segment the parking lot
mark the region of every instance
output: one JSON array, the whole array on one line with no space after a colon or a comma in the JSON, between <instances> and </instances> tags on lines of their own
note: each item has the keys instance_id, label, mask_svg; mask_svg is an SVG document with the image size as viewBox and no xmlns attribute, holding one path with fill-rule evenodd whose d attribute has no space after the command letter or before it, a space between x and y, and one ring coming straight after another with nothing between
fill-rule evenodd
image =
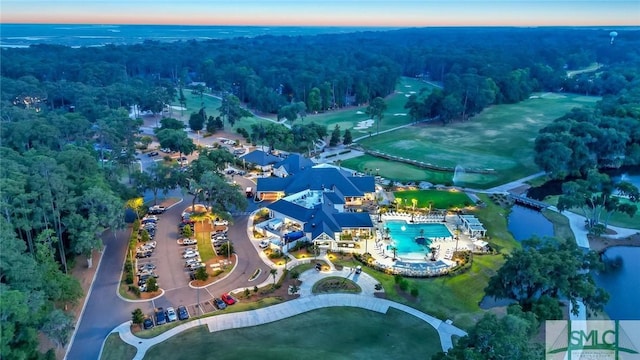
<instances>
[{"instance_id":1,"label":"parking lot","mask_svg":"<svg viewBox=\"0 0 640 360\"><path fill-rule=\"evenodd\" d=\"M186 259L182 256L186 249L197 249L197 245L193 244L187 246L180 244L178 240L183 238L178 226L182 219L182 211L191 204L183 202L167 210L163 213L155 215L158 219L155 223L155 248L148 257L137 259L137 267L147 263L155 265L154 271L158 276L157 280L159 287L164 290L164 296L151 301L147 308L142 310L146 316L155 319L155 312L158 307L165 309L169 307L177 308L182 305L186 307L191 316L198 315L215 311L219 311L214 304L213 298L220 298L223 293L223 288L213 285L205 288L195 289L189 287L189 271L185 266ZM241 226L247 226L243 221L240 226L233 231L235 236L242 236ZM241 252L248 250L241 245ZM250 241L246 238L246 243L250 245ZM193 260L198 259L194 256Z\"/></svg>"}]
</instances>

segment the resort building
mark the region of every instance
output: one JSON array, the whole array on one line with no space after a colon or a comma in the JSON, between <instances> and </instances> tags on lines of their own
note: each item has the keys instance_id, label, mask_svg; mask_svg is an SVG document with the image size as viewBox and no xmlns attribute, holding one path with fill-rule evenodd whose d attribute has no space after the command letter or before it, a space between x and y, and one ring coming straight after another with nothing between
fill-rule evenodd
<instances>
[{"instance_id":1,"label":"resort building","mask_svg":"<svg viewBox=\"0 0 640 360\"><path fill-rule=\"evenodd\" d=\"M321 248L333 250L367 249L369 239L373 241L374 227L370 213L363 211L362 206L375 199L375 184L373 176L354 176L352 172L341 169L331 165L319 165L314 167L304 168L291 176L262 178L257 179L256 198L275 201L266 207L270 212L271 219L263 229L282 238L284 245L290 244L301 239L313 242ZM293 233L304 235L300 237L288 235ZM289 246L282 246L286 250Z\"/></svg>"},{"instance_id":2,"label":"resort building","mask_svg":"<svg viewBox=\"0 0 640 360\"><path fill-rule=\"evenodd\" d=\"M292 153L283 160L273 165L273 175L279 177L285 177L293 175L312 167L315 165L311 160L299 154Z\"/></svg>"},{"instance_id":3,"label":"resort building","mask_svg":"<svg viewBox=\"0 0 640 360\"><path fill-rule=\"evenodd\" d=\"M279 157L271 154L261 150L255 150L240 157L244 162L251 164L262 171L267 172L272 170L274 164L282 161L283 160Z\"/></svg>"}]
</instances>

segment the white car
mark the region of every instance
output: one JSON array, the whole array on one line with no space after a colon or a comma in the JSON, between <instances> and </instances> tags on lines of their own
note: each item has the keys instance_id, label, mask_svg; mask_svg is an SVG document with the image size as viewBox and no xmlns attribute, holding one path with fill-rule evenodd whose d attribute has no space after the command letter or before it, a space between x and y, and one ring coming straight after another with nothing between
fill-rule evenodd
<instances>
[{"instance_id":1,"label":"white car","mask_svg":"<svg viewBox=\"0 0 640 360\"><path fill-rule=\"evenodd\" d=\"M228 226L228 224L229 224L227 220L216 220L215 222L214 220L214 225L217 226Z\"/></svg>"},{"instance_id":2,"label":"white car","mask_svg":"<svg viewBox=\"0 0 640 360\"><path fill-rule=\"evenodd\" d=\"M195 262L186 266L188 270L193 271L194 271L202 267L203 267L207 266L203 263L201 262Z\"/></svg>"},{"instance_id":3,"label":"white car","mask_svg":"<svg viewBox=\"0 0 640 360\"><path fill-rule=\"evenodd\" d=\"M181 244L185 246L193 245L197 244L197 239L191 238L185 238L181 240Z\"/></svg>"},{"instance_id":4,"label":"white car","mask_svg":"<svg viewBox=\"0 0 640 360\"><path fill-rule=\"evenodd\" d=\"M260 240L259 246L260 248L265 249L269 246L270 242L271 241L266 240L262 240L261 242Z\"/></svg>"},{"instance_id":5,"label":"white car","mask_svg":"<svg viewBox=\"0 0 640 360\"><path fill-rule=\"evenodd\" d=\"M155 206L151 206L148 211L150 215L160 214L167 210L165 206L157 205L153 205Z\"/></svg>"},{"instance_id":6,"label":"white car","mask_svg":"<svg viewBox=\"0 0 640 360\"><path fill-rule=\"evenodd\" d=\"M199 253L196 251L188 251L190 252L186 252L181 256L185 259L189 259L192 258L199 257Z\"/></svg>"},{"instance_id":7,"label":"white car","mask_svg":"<svg viewBox=\"0 0 640 360\"><path fill-rule=\"evenodd\" d=\"M167 320L170 322L176 321L177 319L177 315L173 307L168 307L166 310Z\"/></svg>"},{"instance_id":8,"label":"white car","mask_svg":"<svg viewBox=\"0 0 640 360\"><path fill-rule=\"evenodd\" d=\"M187 259L185 262L185 267L189 267L190 265L200 263L201 261L201 259L199 258L190 258L192 259Z\"/></svg>"},{"instance_id":9,"label":"white car","mask_svg":"<svg viewBox=\"0 0 640 360\"><path fill-rule=\"evenodd\" d=\"M141 219L141 223L144 223L149 221L153 221L157 222L158 221L158 217L154 215L146 215Z\"/></svg>"}]
</instances>

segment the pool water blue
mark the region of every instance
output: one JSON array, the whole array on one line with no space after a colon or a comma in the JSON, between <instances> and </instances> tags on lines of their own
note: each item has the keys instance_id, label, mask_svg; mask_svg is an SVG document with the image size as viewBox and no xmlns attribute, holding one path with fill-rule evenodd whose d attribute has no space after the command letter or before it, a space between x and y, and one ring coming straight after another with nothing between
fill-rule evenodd
<instances>
[{"instance_id":1,"label":"pool water blue","mask_svg":"<svg viewBox=\"0 0 640 360\"><path fill-rule=\"evenodd\" d=\"M402 257L403 254L420 253L424 256L430 249L428 245L431 243L430 239L437 238L452 237L451 233L445 225L429 223L425 224L413 224L398 220L394 221L386 221L384 226L390 230L389 235L391 239L395 242L398 256ZM427 240L425 245L416 244L415 238L421 236L420 231L422 229L424 230L423 235Z\"/></svg>"}]
</instances>

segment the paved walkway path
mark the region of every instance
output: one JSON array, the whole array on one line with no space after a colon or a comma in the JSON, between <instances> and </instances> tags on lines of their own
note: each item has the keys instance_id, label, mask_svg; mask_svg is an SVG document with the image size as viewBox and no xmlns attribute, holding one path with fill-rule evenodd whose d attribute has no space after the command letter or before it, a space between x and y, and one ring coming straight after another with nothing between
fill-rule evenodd
<instances>
[{"instance_id":1,"label":"paved walkway path","mask_svg":"<svg viewBox=\"0 0 640 360\"><path fill-rule=\"evenodd\" d=\"M151 339L143 339L131 334L131 321L126 321L111 331L118 334L123 341L135 347L137 352L133 360L142 360L150 347L166 340L186 330L203 325L207 326L210 332L254 326L269 323L321 308L338 307L357 307L384 314L391 308L403 311L424 321L435 328L438 332L443 351L449 350L452 346L452 335L465 336L465 332L450 324L408 306L374 296L376 280L366 273L356 274L353 269L344 267L341 271L335 270L319 272L315 270L309 270L300 275L301 284L300 291L300 298L271 306L255 310L235 313L230 313L189 321L167 331ZM363 291L359 294L331 294L315 295L311 293L311 288L316 281L327 276L338 276L348 278L359 284Z\"/></svg>"}]
</instances>

